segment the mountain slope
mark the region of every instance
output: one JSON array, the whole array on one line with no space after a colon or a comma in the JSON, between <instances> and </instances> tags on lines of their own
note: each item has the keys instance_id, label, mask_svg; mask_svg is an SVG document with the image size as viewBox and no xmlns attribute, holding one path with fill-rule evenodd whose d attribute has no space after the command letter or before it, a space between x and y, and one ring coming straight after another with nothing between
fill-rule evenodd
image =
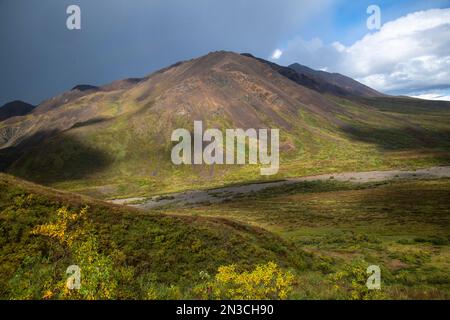
<instances>
[{"instance_id":1,"label":"mountain slope","mask_svg":"<svg viewBox=\"0 0 450 320\"><path fill-rule=\"evenodd\" d=\"M310 88L319 92L336 94L339 95L347 96L351 95L361 97L381 97L386 96L379 92L361 83L339 73L331 73L323 71L314 70L298 63L295 63L288 66L297 72L301 77L305 79L303 84Z\"/></svg>"},{"instance_id":2,"label":"mountain slope","mask_svg":"<svg viewBox=\"0 0 450 320\"><path fill-rule=\"evenodd\" d=\"M385 95L371 88L366 86L361 83L341 74L315 70L297 63L292 64L286 67L260 58L255 57L248 53L243 53L244 56L253 58L261 62L266 64L282 75L303 86L318 92L334 95L348 97L384 97Z\"/></svg>"},{"instance_id":3,"label":"mountain slope","mask_svg":"<svg viewBox=\"0 0 450 320\"><path fill-rule=\"evenodd\" d=\"M283 67L269 64L253 57L221 51L170 66L141 79L128 79L85 91L73 90L41 104L30 114L19 119L10 119L0 123L0 164L7 172L43 183L100 197L143 195L181 190L187 188L210 187L230 183L261 180L258 166L195 165L176 166L171 163L170 154L173 144L170 140L173 129L181 128L192 130L194 120L202 120L205 127L222 129L231 128L280 128L281 167L278 175L269 179L327 172L414 167L449 163L450 109L447 103L426 112L400 112L389 107L394 100L423 111L429 102L396 98L365 98L331 93L323 94L298 83L280 71ZM387 109L378 108L385 100Z\"/></svg>"},{"instance_id":4,"label":"mountain slope","mask_svg":"<svg viewBox=\"0 0 450 320\"><path fill-rule=\"evenodd\" d=\"M82 298L97 298L146 299L151 291L163 295L171 286L183 292L201 282L200 270L214 275L220 265L236 264L243 268L250 268L257 264L273 261L284 267L298 269L311 261L310 257L278 237L261 229L219 218L187 217L145 213L137 210L109 204L75 194L61 192L30 183L4 174L0 174L0 245L0 299L13 299L68 298L64 285L67 278L66 270L69 265L78 264L82 270ZM60 241L56 232L46 235L45 228L51 224L56 231L64 227L63 237L70 237L71 241ZM67 212L71 213L69 221L64 220ZM82 265L87 254L89 265ZM103 293L102 283L106 286L110 284ZM176 295L165 298L182 298ZM95 267L102 271L96 274ZM78 216L78 212L83 212L83 216ZM189 298L195 298L191 292ZM64 228L66 223L71 228Z\"/></svg>"}]
</instances>

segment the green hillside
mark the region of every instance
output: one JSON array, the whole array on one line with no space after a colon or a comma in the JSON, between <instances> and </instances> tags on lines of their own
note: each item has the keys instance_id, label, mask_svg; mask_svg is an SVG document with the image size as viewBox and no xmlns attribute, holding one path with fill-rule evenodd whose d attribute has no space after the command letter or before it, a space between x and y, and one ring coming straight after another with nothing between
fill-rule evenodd
<instances>
[{"instance_id":1,"label":"green hillside","mask_svg":"<svg viewBox=\"0 0 450 320\"><path fill-rule=\"evenodd\" d=\"M109 204L80 195L50 189L2 174L0 178L0 249L0 299L180 299L235 298L348 299L448 299L450 292L449 282L450 228L449 179L422 181L402 181L356 185L339 182L306 182L270 189L220 204L187 208L164 208L147 212ZM365 285L368 265L380 265L382 272L382 291L368 291ZM68 276L65 272L70 264L81 267L81 290L69 290L64 286ZM278 288L275 284L265 283L267 278L284 283L284 289L267 297L267 288ZM244 297L238 294L241 283L247 283Z\"/></svg>"},{"instance_id":2,"label":"green hillside","mask_svg":"<svg viewBox=\"0 0 450 320\"><path fill-rule=\"evenodd\" d=\"M147 213L123 207L111 205L79 195L56 191L1 174L0 181L0 299L10 299L109 298L131 299L162 298L190 298L201 297L192 289L204 281L202 274L214 275L219 267L234 264L241 270L249 270L259 264L275 262L279 267L296 273L312 266L313 258L280 238L262 229L220 218L189 217ZM80 265L83 289L72 291L65 290L66 270L71 265Z\"/></svg>"}]
</instances>

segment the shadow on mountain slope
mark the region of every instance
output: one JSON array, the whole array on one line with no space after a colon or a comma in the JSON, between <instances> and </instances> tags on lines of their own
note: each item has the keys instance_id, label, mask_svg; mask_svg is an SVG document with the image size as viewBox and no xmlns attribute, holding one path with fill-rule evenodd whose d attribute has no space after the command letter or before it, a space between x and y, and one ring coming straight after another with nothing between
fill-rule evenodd
<instances>
[{"instance_id":1,"label":"shadow on mountain slope","mask_svg":"<svg viewBox=\"0 0 450 320\"><path fill-rule=\"evenodd\" d=\"M413 150L420 149L446 149L450 151L450 130L433 131L420 128L405 127L395 128L385 128L363 127L348 126L341 128L349 138L367 143L375 144L380 148L389 151Z\"/></svg>"},{"instance_id":2,"label":"shadow on mountain slope","mask_svg":"<svg viewBox=\"0 0 450 320\"><path fill-rule=\"evenodd\" d=\"M26 139L17 146L0 150L0 170L25 178L32 181L44 183L52 183L70 180L81 179L93 174L100 172L109 165L111 164L112 160L105 152L91 146L86 142L72 136L64 132L57 134L51 131L41 131Z\"/></svg>"},{"instance_id":3,"label":"shadow on mountain slope","mask_svg":"<svg viewBox=\"0 0 450 320\"><path fill-rule=\"evenodd\" d=\"M90 120L75 123L70 129L84 127L104 122L110 119L103 117L95 117L97 118L88 119Z\"/></svg>"},{"instance_id":4,"label":"shadow on mountain slope","mask_svg":"<svg viewBox=\"0 0 450 320\"><path fill-rule=\"evenodd\" d=\"M352 100L357 102L377 109L383 112L394 112L400 114L410 114L408 115L417 114L422 115L437 114L450 116L450 101L425 100L408 97L373 97L369 98L365 97L352 97Z\"/></svg>"}]
</instances>

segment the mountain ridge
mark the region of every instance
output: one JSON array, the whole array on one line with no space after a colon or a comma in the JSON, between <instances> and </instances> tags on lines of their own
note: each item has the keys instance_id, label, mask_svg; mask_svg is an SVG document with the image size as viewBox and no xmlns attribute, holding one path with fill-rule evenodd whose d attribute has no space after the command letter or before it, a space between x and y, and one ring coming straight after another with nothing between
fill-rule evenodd
<instances>
[{"instance_id":1,"label":"mountain ridge","mask_svg":"<svg viewBox=\"0 0 450 320\"><path fill-rule=\"evenodd\" d=\"M279 73L293 81L301 85L320 93L327 93L342 96L375 97L382 97L387 96L351 78L339 73L330 73L325 71L315 70L306 66L296 63L291 64L287 66L282 66L270 61L258 58L248 53L242 53L242 55L253 58L268 65Z\"/></svg>"},{"instance_id":2,"label":"mountain ridge","mask_svg":"<svg viewBox=\"0 0 450 320\"><path fill-rule=\"evenodd\" d=\"M368 97L383 97L387 96L347 76L343 75L339 73L330 73L325 71L317 70L312 69L306 66L302 65L298 63L294 63L288 66L288 67L294 70L299 74L304 75L313 79L319 82L319 87L316 88L316 90L326 92L334 88L338 88L337 94L340 90L344 95L349 93L357 96ZM320 82L324 82L325 83L320 85Z\"/></svg>"}]
</instances>

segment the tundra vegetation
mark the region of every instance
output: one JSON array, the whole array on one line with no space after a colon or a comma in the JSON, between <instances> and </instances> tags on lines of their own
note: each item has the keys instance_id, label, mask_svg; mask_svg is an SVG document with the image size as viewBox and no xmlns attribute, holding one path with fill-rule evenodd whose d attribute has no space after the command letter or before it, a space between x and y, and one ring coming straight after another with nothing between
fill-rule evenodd
<instances>
[{"instance_id":1,"label":"tundra vegetation","mask_svg":"<svg viewBox=\"0 0 450 320\"><path fill-rule=\"evenodd\" d=\"M450 251L449 236L449 179L368 184L356 186L332 181L299 183L293 186L272 189L217 205L204 205L193 208L166 208L146 212L109 204L80 195L48 189L7 175L0 175L0 196L1 260L0 297L7 299L174 299L188 298L209 299L423 299L449 298ZM373 264L381 266L382 290L368 290L366 268ZM81 268L81 289L68 291L66 268L74 263Z\"/></svg>"}]
</instances>

